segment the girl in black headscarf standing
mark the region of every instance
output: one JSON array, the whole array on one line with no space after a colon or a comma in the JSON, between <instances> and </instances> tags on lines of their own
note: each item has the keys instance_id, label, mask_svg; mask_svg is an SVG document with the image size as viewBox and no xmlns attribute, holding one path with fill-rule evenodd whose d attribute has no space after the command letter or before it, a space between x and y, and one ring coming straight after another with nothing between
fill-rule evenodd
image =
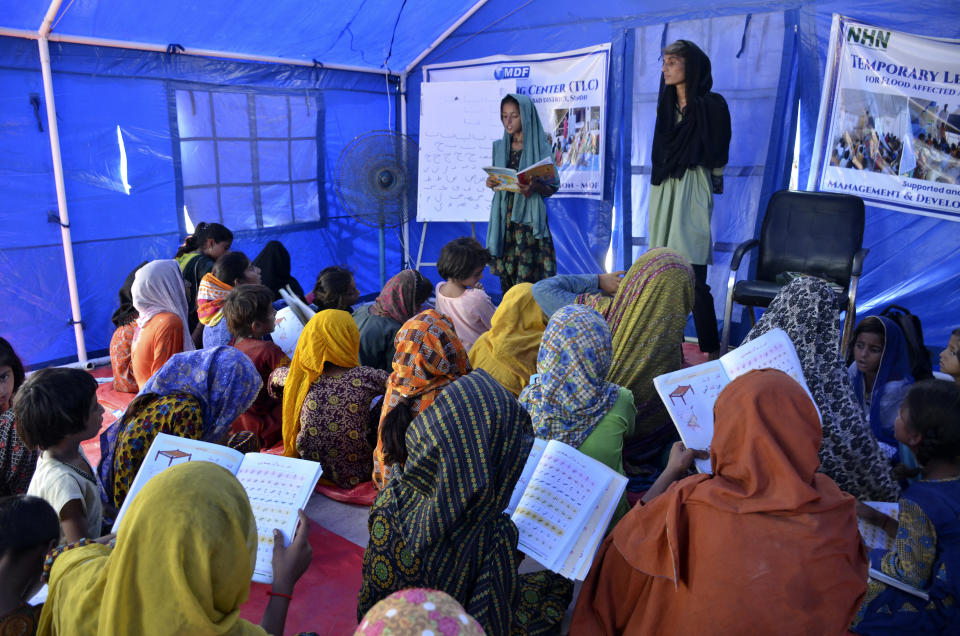
<instances>
[{"instance_id":1,"label":"girl in black headscarf standing","mask_svg":"<svg viewBox=\"0 0 960 636\"><path fill-rule=\"evenodd\" d=\"M714 194L723 193L722 173L727 162L731 132L729 111L723 96L709 91L713 85L710 59L693 42L678 40L663 49L663 63L652 152L652 168L649 219L650 248L669 247L679 252L692 263L696 281L693 314L701 350L713 354L719 351L718 329L710 288L706 283L707 265L712 262L711 220Z\"/></svg>"}]
</instances>

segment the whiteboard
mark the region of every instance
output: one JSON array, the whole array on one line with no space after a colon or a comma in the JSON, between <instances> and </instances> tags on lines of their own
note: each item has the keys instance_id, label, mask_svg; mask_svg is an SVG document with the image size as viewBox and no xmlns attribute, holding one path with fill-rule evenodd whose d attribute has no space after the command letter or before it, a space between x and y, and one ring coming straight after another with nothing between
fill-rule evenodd
<instances>
[{"instance_id":1,"label":"whiteboard","mask_svg":"<svg viewBox=\"0 0 960 636\"><path fill-rule=\"evenodd\" d=\"M419 146L417 220L421 222L488 222L493 191L485 186L487 174L481 169L492 164L492 142L503 137L503 127L500 121L500 100L516 90L516 80L501 81L425 82L421 86L420 139Z\"/></svg>"}]
</instances>

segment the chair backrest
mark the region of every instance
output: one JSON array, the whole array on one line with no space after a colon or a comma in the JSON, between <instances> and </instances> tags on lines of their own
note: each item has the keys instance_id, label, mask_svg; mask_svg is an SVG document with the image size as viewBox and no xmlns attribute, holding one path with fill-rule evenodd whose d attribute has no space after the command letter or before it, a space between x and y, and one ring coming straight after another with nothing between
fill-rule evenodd
<instances>
[{"instance_id":1,"label":"chair backrest","mask_svg":"<svg viewBox=\"0 0 960 636\"><path fill-rule=\"evenodd\" d=\"M862 247L865 219L864 202L858 197L845 194L785 191L777 191L771 197L761 229L757 271L757 279L775 283L778 274L789 271L803 272L830 280L846 289L849 283L853 256Z\"/></svg>"}]
</instances>

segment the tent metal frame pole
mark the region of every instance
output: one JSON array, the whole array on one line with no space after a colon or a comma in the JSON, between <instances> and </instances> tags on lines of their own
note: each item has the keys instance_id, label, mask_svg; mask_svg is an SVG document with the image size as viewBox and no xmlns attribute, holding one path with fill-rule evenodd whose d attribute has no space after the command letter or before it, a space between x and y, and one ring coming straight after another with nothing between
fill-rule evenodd
<instances>
[{"instance_id":1,"label":"tent metal frame pole","mask_svg":"<svg viewBox=\"0 0 960 636\"><path fill-rule=\"evenodd\" d=\"M486 4L488 0L479 0L452 25L445 31L428 47L407 66L404 72L408 75L419 63L441 44L456 30L474 14Z\"/></svg>"},{"instance_id":2,"label":"tent metal frame pole","mask_svg":"<svg viewBox=\"0 0 960 636\"><path fill-rule=\"evenodd\" d=\"M76 44L148 51L166 53L169 45L143 42L51 33L47 36L48 41ZM178 49L179 54L195 56L280 64L296 66L315 67L313 60L304 60L274 56L257 55L201 48L184 48L182 51ZM322 69L349 71L381 75L397 75L389 70L331 63L322 63ZM0 36L7 36L31 39L38 39L42 36L35 32L0 27Z\"/></svg>"},{"instance_id":3,"label":"tent metal frame pole","mask_svg":"<svg viewBox=\"0 0 960 636\"><path fill-rule=\"evenodd\" d=\"M52 78L48 40L52 21L59 9L62 0L53 0L36 35L40 58L48 125L62 242L67 276L68 289L71 307L71 322L74 329L78 359L81 364L87 364L87 355L81 313L66 195Z\"/></svg>"},{"instance_id":4,"label":"tent metal frame pole","mask_svg":"<svg viewBox=\"0 0 960 636\"><path fill-rule=\"evenodd\" d=\"M407 79L414 68L425 58L449 37L456 30L486 4L488 0L479 0L455 22L437 38L408 65L401 75L402 89L402 125L403 133L406 134L406 126L407 106L406 101ZM424 265L435 265L435 263L426 263L422 262L423 249L427 231L428 222L423 222L421 236L415 267L417 269ZM405 225L405 238L409 237L408 225Z\"/></svg>"},{"instance_id":5,"label":"tent metal frame pole","mask_svg":"<svg viewBox=\"0 0 960 636\"><path fill-rule=\"evenodd\" d=\"M408 130L407 107L407 82L408 76L406 71L401 71L399 82L400 100L400 114L401 134L406 138ZM410 212L407 208L405 197L404 202L403 216L404 222L402 225L401 233L406 267L412 267L409 242L410 234Z\"/></svg>"}]
</instances>

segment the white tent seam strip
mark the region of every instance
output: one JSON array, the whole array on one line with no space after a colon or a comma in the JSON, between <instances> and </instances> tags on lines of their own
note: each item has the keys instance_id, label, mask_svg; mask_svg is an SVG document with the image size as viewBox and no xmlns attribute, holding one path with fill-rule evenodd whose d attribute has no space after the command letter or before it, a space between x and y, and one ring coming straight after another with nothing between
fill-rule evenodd
<instances>
[{"instance_id":1,"label":"white tent seam strip","mask_svg":"<svg viewBox=\"0 0 960 636\"><path fill-rule=\"evenodd\" d=\"M159 52L167 52L167 45L64 34L52 33L46 39L56 42ZM197 48L184 48L179 54L195 56L280 64L309 67L315 66L313 61L302 60L275 56L267 56ZM339 70L384 75L397 75L397 73L382 69L321 62L321 69ZM39 33L27 30L0 27L0 36L16 37L30 39L37 39L41 37Z\"/></svg>"}]
</instances>

